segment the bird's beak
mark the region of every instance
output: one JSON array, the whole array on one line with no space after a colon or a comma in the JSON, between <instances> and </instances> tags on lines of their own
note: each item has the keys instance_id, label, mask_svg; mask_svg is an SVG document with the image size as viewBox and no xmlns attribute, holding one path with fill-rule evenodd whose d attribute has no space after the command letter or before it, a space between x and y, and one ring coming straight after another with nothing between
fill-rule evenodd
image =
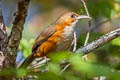
<instances>
[{"instance_id":1,"label":"bird's beak","mask_svg":"<svg viewBox=\"0 0 120 80\"><path fill-rule=\"evenodd\" d=\"M91 19L91 17L89 16L81 15L75 18L78 20L81 19Z\"/></svg>"}]
</instances>

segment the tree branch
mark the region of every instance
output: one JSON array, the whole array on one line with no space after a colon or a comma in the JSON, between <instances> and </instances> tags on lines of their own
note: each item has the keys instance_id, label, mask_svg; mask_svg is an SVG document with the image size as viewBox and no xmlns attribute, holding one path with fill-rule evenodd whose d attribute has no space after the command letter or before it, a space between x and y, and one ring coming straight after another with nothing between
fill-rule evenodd
<instances>
[{"instance_id":1,"label":"tree branch","mask_svg":"<svg viewBox=\"0 0 120 80\"><path fill-rule=\"evenodd\" d=\"M16 13L15 20L13 21L13 25L10 36L9 37L9 44L8 42L9 46L8 44L12 57L13 55L14 62L16 58L17 53L16 55L18 48L19 44L22 37L23 25L24 25L27 14L28 7L30 2L30 0L20 0L20 2L18 4L18 9Z\"/></svg>"},{"instance_id":2,"label":"tree branch","mask_svg":"<svg viewBox=\"0 0 120 80\"><path fill-rule=\"evenodd\" d=\"M6 41L6 37L7 35L5 26L2 14L2 9L0 7L0 71L3 67L3 62L5 58L6 46L7 48Z\"/></svg>"},{"instance_id":3,"label":"tree branch","mask_svg":"<svg viewBox=\"0 0 120 80\"><path fill-rule=\"evenodd\" d=\"M89 44L88 44L85 46L78 49L77 49L76 53L83 53L83 55L87 54L92 51L98 48L112 40L120 36L120 26L119 28L108 33L102 36L98 39L94 41Z\"/></svg>"}]
</instances>

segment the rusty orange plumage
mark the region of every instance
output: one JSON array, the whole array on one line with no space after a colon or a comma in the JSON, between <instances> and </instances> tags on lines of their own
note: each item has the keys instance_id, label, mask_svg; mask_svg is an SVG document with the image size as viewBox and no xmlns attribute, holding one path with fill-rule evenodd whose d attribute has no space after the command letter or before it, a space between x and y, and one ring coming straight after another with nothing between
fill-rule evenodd
<instances>
[{"instance_id":1,"label":"rusty orange plumage","mask_svg":"<svg viewBox=\"0 0 120 80\"><path fill-rule=\"evenodd\" d=\"M40 57L47 56L49 53L54 52L65 51L69 49L74 39L74 31L76 23L80 20L78 19L86 18L90 18L89 16L79 15L73 12L68 12L62 16L53 24L46 29L41 33L40 34L35 41L35 42L32 48L32 53L24 62L21 66L27 67L35 58Z\"/></svg>"}]
</instances>

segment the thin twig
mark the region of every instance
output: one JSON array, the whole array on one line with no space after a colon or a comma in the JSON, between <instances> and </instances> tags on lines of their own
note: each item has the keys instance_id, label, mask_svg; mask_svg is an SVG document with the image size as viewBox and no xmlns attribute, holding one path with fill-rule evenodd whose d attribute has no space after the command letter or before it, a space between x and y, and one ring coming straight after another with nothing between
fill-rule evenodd
<instances>
[{"instance_id":1,"label":"thin twig","mask_svg":"<svg viewBox=\"0 0 120 80\"><path fill-rule=\"evenodd\" d=\"M86 37L85 41L84 46L87 45L89 38L91 26L91 21L89 19L89 27ZM81 0L82 3L86 12L87 16L90 16L88 10L88 9L84 0Z\"/></svg>"},{"instance_id":2,"label":"thin twig","mask_svg":"<svg viewBox=\"0 0 120 80\"><path fill-rule=\"evenodd\" d=\"M88 9L84 0L81 0L81 1L83 5L87 15L90 16L88 10Z\"/></svg>"},{"instance_id":3,"label":"thin twig","mask_svg":"<svg viewBox=\"0 0 120 80\"><path fill-rule=\"evenodd\" d=\"M71 64L67 64L62 70L59 74L62 74L70 65Z\"/></svg>"},{"instance_id":4,"label":"thin twig","mask_svg":"<svg viewBox=\"0 0 120 80\"><path fill-rule=\"evenodd\" d=\"M73 48L73 52L76 51L77 45L77 39L76 32L74 32L74 35L73 46L74 44Z\"/></svg>"},{"instance_id":5,"label":"thin twig","mask_svg":"<svg viewBox=\"0 0 120 80\"><path fill-rule=\"evenodd\" d=\"M89 39L91 27L91 20L87 21L89 22L89 25L86 37L84 44L84 46L87 45ZM88 9L84 0L81 0L82 3L86 12L87 16L90 16L88 10ZM87 57L87 55L86 55L81 58L84 60L88 60Z\"/></svg>"},{"instance_id":6,"label":"thin twig","mask_svg":"<svg viewBox=\"0 0 120 80\"><path fill-rule=\"evenodd\" d=\"M86 36L85 43L84 41L84 46L87 45L89 39L90 33L90 29L89 29Z\"/></svg>"}]
</instances>

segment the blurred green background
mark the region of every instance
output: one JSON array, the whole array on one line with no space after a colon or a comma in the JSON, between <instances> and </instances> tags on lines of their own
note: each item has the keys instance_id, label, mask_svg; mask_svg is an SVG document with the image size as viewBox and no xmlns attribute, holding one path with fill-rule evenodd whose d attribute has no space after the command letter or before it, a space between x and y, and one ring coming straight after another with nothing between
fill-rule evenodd
<instances>
[{"instance_id":1,"label":"blurred green background","mask_svg":"<svg viewBox=\"0 0 120 80\"><path fill-rule=\"evenodd\" d=\"M52 71L46 72L39 75L39 76L43 78L42 80L48 80L52 79L53 80L64 80L62 79L69 80L85 80L85 71L87 74L87 80L88 80L96 76L107 76L107 80L120 80L120 72L119 74L120 66L120 37L119 37L105 45L94 51L88 54L88 61L86 62L79 59L82 58L75 55L74 54L72 58L69 58L70 62L73 66L72 69L68 70L63 73L63 75L59 76L55 70L59 72L60 70L57 68L61 68L55 63L49 63L50 66L54 67ZM33 45L35 39L39 34L42 31L49 25L53 23L59 16L68 11L73 11L79 14L86 15L84 8L80 0L31 0L31 2L28 11L28 15L26 19L26 22L24 26L23 37L20 44L19 49L23 54L24 57L26 57L31 53L32 43ZM92 18L92 25L91 32L89 40L89 43L104 34L110 31L119 27L120 27L120 0L86 0L86 3L90 14ZM8 33L10 32L12 25L12 20L13 22L15 16L13 15L15 12L17 8L17 2L20 0L2 0L2 4L3 14L7 28ZM81 20L77 25L76 31L77 33L78 41L77 48L79 48L83 46L88 28L88 21L84 20ZM114 72L116 73L112 73L112 70L116 71ZM67 77L71 75L71 78ZM49 77L46 79L45 76Z\"/></svg>"}]
</instances>

